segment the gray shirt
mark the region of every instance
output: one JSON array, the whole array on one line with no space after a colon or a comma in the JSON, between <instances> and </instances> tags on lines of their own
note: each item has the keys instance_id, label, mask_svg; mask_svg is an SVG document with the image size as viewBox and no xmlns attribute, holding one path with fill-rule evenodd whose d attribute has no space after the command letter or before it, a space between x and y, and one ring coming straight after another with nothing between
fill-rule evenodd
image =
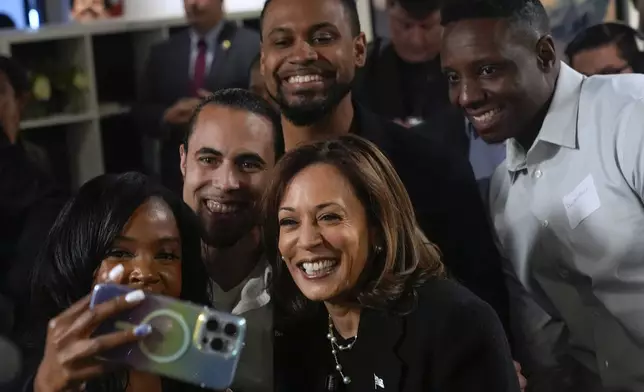
<instances>
[{"instance_id":1,"label":"gray shirt","mask_svg":"<svg viewBox=\"0 0 644 392\"><path fill-rule=\"evenodd\" d=\"M495 172L491 180L490 211L503 250L508 260L506 267L511 294L511 308L520 347L526 348L532 361L546 368L560 366L563 357L571 357L601 384L597 391L644 391L644 75L600 76L586 78L562 63L553 100L536 141L527 153L514 138L507 142L507 159Z\"/></svg>"},{"instance_id":2,"label":"gray shirt","mask_svg":"<svg viewBox=\"0 0 644 392\"><path fill-rule=\"evenodd\" d=\"M211 280L211 301L215 309L242 316L246 319L247 325L245 344L241 354L234 381L230 389L234 392L238 389L244 392L269 392L273 390L273 317L269 294L267 288L271 270L268 262L264 261L259 263L247 278L234 288L226 292L221 289L215 282Z\"/></svg>"}]
</instances>

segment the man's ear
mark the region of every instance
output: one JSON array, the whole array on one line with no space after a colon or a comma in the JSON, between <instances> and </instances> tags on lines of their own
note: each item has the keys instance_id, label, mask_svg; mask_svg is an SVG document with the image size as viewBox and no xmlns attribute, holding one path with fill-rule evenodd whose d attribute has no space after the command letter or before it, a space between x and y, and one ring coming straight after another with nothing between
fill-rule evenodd
<instances>
[{"instance_id":1,"label":"man's ear","mask_svg":"<svg viewBox=\"0 0 644 392\"><path fill-rule=\"evenodd\" d=\"M355 63L356 67L361 68L365 66L367 59L367 54L368 48L365 35L362 31L354 40L354 49Z\"/></svg>"},{"instance_id":2,"label":"man's ear","mask_svg":"<svg viewBox=\"0 0 644 392\"><path fill-rule=\"evenodd\" d=\"M541 70L547 73L556 68L557 62L557 55L555 46L553 38L549 35L544 35L546 36L541 37L537 43L536 48L538 63Z\"/></svg>"},{"instance_id":3,"label":"man's ear","mask_svg":"<svg viewBox=\"0 0 644 392\"><path fill-rule=\"evenodd\" d=\"M180 158L180 168L182 175L183 180L185 180L186 173L187 155L187 149L185 148L185 144L181 144L179 148Z\"/></svg>"}]
</instances>

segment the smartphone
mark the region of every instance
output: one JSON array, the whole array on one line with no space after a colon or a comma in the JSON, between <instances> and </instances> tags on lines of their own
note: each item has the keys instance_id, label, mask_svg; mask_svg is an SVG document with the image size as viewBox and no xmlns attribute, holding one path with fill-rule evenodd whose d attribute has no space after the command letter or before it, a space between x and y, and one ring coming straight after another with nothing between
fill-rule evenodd
<instances>
[{"instance_id":1,"label":"smartphone","mask_svg":"<svg viewBox=\"0 0 644 392\"><path fill-rule=\"evenodd\" d=\"M233 381L246 334L246 322L244 318L187 302L164 296L146 293L146 298L136 307L105 322L98 327L94 334L96 336L130 328L146 323L152 325L152 333L141 341L116 348L103 353L99 359L126 365L138 370L156 374L205 388L220 390L228 388ZM90 307L94 307L101 303L126 294L134 290L126 286L111 284L99 284L94 287Z\"/></svg>"}]
</instances>

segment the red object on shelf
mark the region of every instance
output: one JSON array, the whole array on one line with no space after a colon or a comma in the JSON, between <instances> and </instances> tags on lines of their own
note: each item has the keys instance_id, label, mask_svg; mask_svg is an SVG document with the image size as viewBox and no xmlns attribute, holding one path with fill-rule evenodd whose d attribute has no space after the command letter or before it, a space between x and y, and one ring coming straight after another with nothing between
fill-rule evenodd
<instances>
[{"instance_id":1,"label":"red object on shelf","mask_svg":"<svg viewBox=\"0 0 644 392\"><path fill-rule=\"evenodd\" d=\"M106 0L106 4L108 13L113 17L119 17L123 15L124 9L124 0Z\"/></svg>"}]
</instances>

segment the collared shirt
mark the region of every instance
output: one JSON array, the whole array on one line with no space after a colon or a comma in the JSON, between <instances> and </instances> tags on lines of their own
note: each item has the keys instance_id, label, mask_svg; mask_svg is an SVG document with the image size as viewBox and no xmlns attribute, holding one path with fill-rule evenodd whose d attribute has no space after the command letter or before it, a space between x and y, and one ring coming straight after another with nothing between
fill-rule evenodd
<instances>
[{"instance_id":1,"label":"collared shirt","mask_svg":"<svg viewBox=\"0 0 644 392\"><path fill-rule=\"evenodd\" d=\"M222 21L202 37L194 30L190 30L190 40L191 44L190 59L190 64L189 69L190 79L192 79L194 75L195 64L199 51L198 45L199 41L203 39L207 46L205 74L208 75L216 53L218 44L219 37L224 25L223 21Z\"/></svg>"},{"instance_id":2,"label":"collared shirt","mask_svg":"<svg viewBox=\"0 0 644 392\"><path fill-rule=\"evenodd\" d=\"M261 261L247 278L234 288L226 292L221 289L215 282L211 280L211 302L215 309L242 316L246 319L247 327L245 343L237 369L234 381L231 390L238 389L245 392L272 392L273 380L273 319L272 306L270 306L270 296L267 290L271 269L266 261Z\"/></svg>"},{"instance_id":3,"label":"collared shirt","mask_svg":"<svg viewBox=\"0 0 644 392\"><path fill-rule=\"evenodd\" d=\"M644 391L644 75L600 76L586 78L562 63L552 103L536 140L527 153L514 138L507 141L507 159L496 171L491 181L490 208L496 230L509 265L512 311L521 322L521 328L514 333L522 337L533 358L546 366L556 365L558 356L571 356L589 370L589 374L600 379L605 391Z\"/></svg>"},{"instance_id":4,"label":"collared shirt","mask_svg":"<svg viewBox=\"0 0 644 392\"><path fill-rule=\"evenodd\" d=\"M491 144L486 143L483 139L479 137L472 124L466 118L465 123L466 134L469 141L469 160L473 170L475 177L484 200L488 200L489 181L495 170L504 160L506 156L506 148L505 143Z\"/></svg>"}]
</instances>

